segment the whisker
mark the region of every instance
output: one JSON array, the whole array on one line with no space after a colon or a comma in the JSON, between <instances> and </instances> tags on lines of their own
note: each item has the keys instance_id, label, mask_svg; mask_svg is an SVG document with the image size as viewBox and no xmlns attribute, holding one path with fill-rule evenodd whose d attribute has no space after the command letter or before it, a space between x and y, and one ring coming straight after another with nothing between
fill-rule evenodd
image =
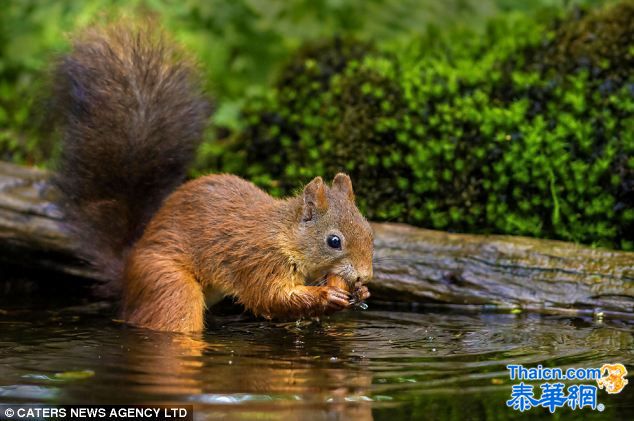
<instances>
[{"instance_id":1,"label":"whisker","mask_svg":"<svg viewBox=\"0 0 634 421\"><path fill-rule=\"evenodd\" d=\"M325 276L321 278L313 281L307 284L307 285L312 286L324 286L327 282L327 277Z\"/></svg>"},{"instance_id":2,"label":"whisker","mask_svg":"<svg viewBox=\"0 0 634 421\"><path fill-rule=\"evenodd\" d=\"M373 261L373 263L389 262L394 261L394 262L411 261L411 259L409 258L401 257L403 258L397 257L383 257L381 258L375 258Z\"/></svg>"}]
</instances>

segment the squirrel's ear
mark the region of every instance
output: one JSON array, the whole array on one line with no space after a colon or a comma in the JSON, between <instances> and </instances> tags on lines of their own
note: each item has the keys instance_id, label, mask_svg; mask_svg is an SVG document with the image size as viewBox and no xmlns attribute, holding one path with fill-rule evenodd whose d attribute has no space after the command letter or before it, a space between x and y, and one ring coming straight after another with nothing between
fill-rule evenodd
<instances>
[{"instance_id":1,"label":"squirrel's ear","mask_svg":"<svg viewBox=\"0 0 634 421\"><path fill-rule=\"evenodd\" d=\"M328 208L328 203L325 185L321 177L315 177L310 183L305 186L303 193L303 220L306 221L312 220L316 212L320 211L324 211Z\"/></svg>"},{"instance_id":2,"label":"squirrel's ear","mask_svg":"<svg viewBox=\"0 0 634 421\"><path fill-rule=\"evenodd\" d=\"M343 173L338 173L334 178L332 185L334 189L338 190L343 193L344 193L353 203L355 199L351 180L349 176Z\"/></svg>"}]
</instances>

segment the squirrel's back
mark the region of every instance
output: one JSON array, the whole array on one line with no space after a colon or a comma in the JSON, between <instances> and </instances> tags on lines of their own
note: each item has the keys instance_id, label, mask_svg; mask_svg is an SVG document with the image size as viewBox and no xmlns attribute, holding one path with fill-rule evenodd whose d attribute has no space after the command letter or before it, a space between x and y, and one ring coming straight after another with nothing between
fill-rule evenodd
<instances>
[{"instance_id":1,"label":"squirrel's back","mask_svg":"<svg viewBox=\"0 0 634 421\"><path fill-rule=\"evenodd\" d=\"M54 92L52 104L62 126L63 145L54 183L62 193L61 201L68 227L78 245L78 252L98 269L104 278L110 280L108 292L115 292L122 274L125 255L131 246L141 235L146 224L159 207L164 198L183 181L188 166L200 142L210 108L200 89L194 67L157 32L146 27L127 24L88 30L75 39L72 51L57 62L54 74Z\"/></svg>"}]
</instances>

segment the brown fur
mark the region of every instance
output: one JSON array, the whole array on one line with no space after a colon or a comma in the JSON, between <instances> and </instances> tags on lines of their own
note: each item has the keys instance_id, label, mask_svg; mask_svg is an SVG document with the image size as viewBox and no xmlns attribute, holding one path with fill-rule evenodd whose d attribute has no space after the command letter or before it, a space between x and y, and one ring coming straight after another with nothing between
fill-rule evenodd
<instances>
[{"instance_id":1,"label":"brown fur","mask_svg":"<svg viewBox=\"0 0 634 421\"><path fill-rule=\"evenodd\" d=\"M54 182L63 194L61 203L66 215L66 227L79 246L77 252L96 267L109 282L100 289L105 295L116 295L120 289L125 255L131 246L141 235L146 224L160 206L163 199L184 181L187 167L194 156L210 111L209 103L201 94L194 66L158 32L148 26L126 23L105 28L91 28L79 34L73 42L73 51L57 60L53 75L54 93L51 101L52 113L61 123L63 146Z\"/></svg>"},{"instance_id":2,"label":"brown fur","mask_svg":"<svg viewBox=\"0 0 634 421\"><path fill-rule=\"evenodd\" d=\"M220 295L233 296L254 314L270 318L293 318L320 315L348 307L348 293L337 286L305 285L330 273L338 274L351 285L358 281L367 281L372 275L372 234L368 223L360 214L347 192L338 187L328 188L319 177L306 186L302 195L284 200L274 199L247 181L231 175L209 175L185 184L169 197L147 227L143 236L134 247L127 262L124 289L124 319L133 324L160 330L199 331L203 328L204 297L212 290ZM326 243L326 236L334 231L344 240L343 251L331 250Z\"/></svg>"},{"instance_id":3,"label":"brown fur","mask_svg":"<svg viewBox=\"0 0 634 421\"><path fill-rule=\"evenodd\" d=\"M186 183L176 190L200 140L208 108L199 91L192 67L179 60L172 47L166 46L162 37L145 28L130 31L119 26L105 30L89 30L75 42L74 50L57 64L55 102L63 122L64 144L56 183L63 194L63 204L71 231L77 238L82 254L118 286L123 279L123 319L132 324L159 330L187 332L203 330L205 307L224 296L232 296L255 314L270 318L291 318L317 316L349 307L351 288L360 298L369 296L362 284L372 276L372 233L369 225L356 208L350 177L339 173L329 188L319 176L309 183L299 196L284 200L274 199L250 183L233 175L211 175ZM345 289L331 285L311 285L330 274L340 275L350 287ZM330 249L325 239L333 233L341 237L342 250Z\"/></svg>"}]
</instances>

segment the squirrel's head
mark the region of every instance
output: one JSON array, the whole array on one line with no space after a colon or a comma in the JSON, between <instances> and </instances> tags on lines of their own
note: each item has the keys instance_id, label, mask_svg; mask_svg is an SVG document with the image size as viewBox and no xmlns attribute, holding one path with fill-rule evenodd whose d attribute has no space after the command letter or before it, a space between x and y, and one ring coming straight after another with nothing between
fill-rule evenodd
<instances>
[{"instance_id":1,"label":"squirrel's head","mask_svg":"<svg viewBox=\"0 0 634 421\"><path fill-rule=\"evenodd\" d=\"M372 277L373 235L370 225L357 208L351 181L348 175L340 173L335 176L331 187L326 186L321 177L317 177L304 187L298 240L298 246L302 257L301 266L307 280L314 281L329 273L338 274L352 285L358 281L365 283Z\"/></svg>"}]
</instances>

